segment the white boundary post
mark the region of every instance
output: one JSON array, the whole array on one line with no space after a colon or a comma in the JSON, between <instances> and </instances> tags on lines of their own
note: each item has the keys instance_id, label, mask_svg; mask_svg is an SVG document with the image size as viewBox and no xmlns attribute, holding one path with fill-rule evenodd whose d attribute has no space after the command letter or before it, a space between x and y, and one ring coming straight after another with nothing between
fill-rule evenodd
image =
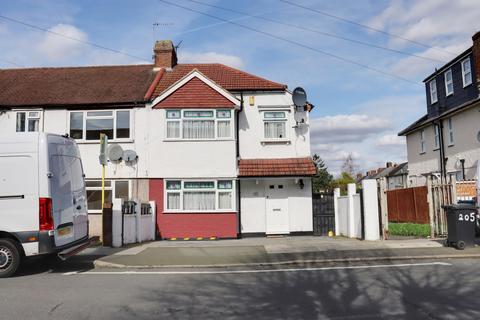
<instances>
[{"instance_id":1,"label":"white boundary post","mask_svg":"<svg viewBox=\"0 0 480 320\"><path fill-rule=\"evenodd\" d=\"M375 179L362 179L363 202L364 224L364 230L365 240L380 240L379 213L378 206L377 183Z\"/></svg>"},{"instance_id":2,"label":"white boundary post","mask_svg":"<svg viewBox=\"0 0 480 320\"><path fill-rule=\"evenodd\" d=\"M355 209L353 195L357 194L356 193L356 186L354 183L350 183L347 185L348 207L348 213L347 217L348 229L347 233L348 237L353 238L351 237L356 237L355 230Z\"/></svg>"},{"instance_id":3,"label":"white boundary post","mask_svg":"<svg viewBox=\"0 0 480 320\"><path fill-rule=\"evenodd\" d=\"M340 223L338 201L338 197L340 197L340 190L339 188L335 188L334 191L334 203L335 221L335 236L340 236L340 227L339 223Z\"/></svg>"}]
</instances>

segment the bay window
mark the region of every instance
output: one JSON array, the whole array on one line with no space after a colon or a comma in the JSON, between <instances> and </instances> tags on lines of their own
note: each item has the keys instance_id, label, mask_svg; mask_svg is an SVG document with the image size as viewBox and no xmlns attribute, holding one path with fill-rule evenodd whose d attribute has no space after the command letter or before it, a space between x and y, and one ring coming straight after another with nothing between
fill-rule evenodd
<instances>
[{"instance_id":1,"label":"bay window","mask_svg":"<svg viewBox=\"0 0 480 320\"><path fill-rule=\"evenodd\" d=\"M264 135L265 139L286 139L286 116L285 112L281 111L265 111L263 115L264 121Z\"/></svg>"},{"instance_id":2,"label":"bay window","mask_svg":"<svg viewBox=\"0 0 480 320\"><path fill-rule=\"evenodd\" d=\"M215 112L212 110L166 110L166 139L172 139L195 140L204 140L227 139L232 137L232 114L231 110L218 110Z\"/></svg>"},{"instance_id":3,"label":"bay window","mask_svg":"<svg viewBox=\"0 0 480 320\"><path fill-rule=\"evenodd\" d=\"M75 139L79 140L96 141L100 140L100 134L103 133L107 135L109 139L115 140L120 139L131 139L131 128L130 110L120 110L116 111L112 110L107 111L74 111L70 112L70 120L69 124L70 128L70 136Z\"/></svg>"},{"instance_id":4,"label":"bay window","mask_svg":"<svg viewBox=\"0 0 480 320\"><path fill-rule=\"evenodd\" d=\"M233 211L233 199L234 185L232 180L204 181L194 181L166 180L166 187L165 205L166 211L183 212L204 212L229 211Z\"/></svg>"}]
</instances>

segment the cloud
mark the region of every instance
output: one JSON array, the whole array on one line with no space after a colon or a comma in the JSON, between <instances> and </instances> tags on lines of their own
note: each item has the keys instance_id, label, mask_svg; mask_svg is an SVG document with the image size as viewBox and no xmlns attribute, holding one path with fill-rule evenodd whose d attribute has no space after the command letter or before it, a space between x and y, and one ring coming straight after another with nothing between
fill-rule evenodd
<instances>
[{"instance_id":1,"label":"cloud","mask_svg":"<svg viewBox=\"0 0 480 320\"><path fill-rule=\"evenodd\" d=\"M66 24L58 24L49 29L52 33L45 33L38 47L39 51L51 60L64 60L80 54L85 45L72 39L76 39L82 41L88 41L88 37L86 33L72 25ZM53 33L65 35L63 37Z\"/></svg>"},{"instance_id":2,"label":"cloud","mask_svg":"<svg viewBox=\"0 0 480 320\"><path fill-rule=\"evenodd\" d=\"M379 133L387 130L390 126L390 122L386 119L378 117L370 116L363 114L341 114L339 115L323 117L311 119L310 129L312 143L320 143L324 142L329 143L335 142L337 143L360 142L364 140L373 134Z\"/></svg>"},{"instance_id":3,"label":"cloud","mask_svg":"<svg viewBox=\"0 0 480 320\"><path fill-rule=\"evenodd\" d=\"M402 147L406 145L406 142L405 137L399 137L398 135L394 134L388 134L381 136L377 141L377 145L383 147L393 147L402 146Z\"/></svg>"},{"instance_id":4,"label":"cloud","mask_svg":"<svg viewBox=\"0 0 480 320\"><path fill-rule=\"evenodd\" d=\"M237 68L242 68L244 65L243 59L238 56L219 53L213 51L202 53L196 53L185 51L179 51L179 61L183 63L222 63L229 66Z\"/></svg>"}]
</instances>

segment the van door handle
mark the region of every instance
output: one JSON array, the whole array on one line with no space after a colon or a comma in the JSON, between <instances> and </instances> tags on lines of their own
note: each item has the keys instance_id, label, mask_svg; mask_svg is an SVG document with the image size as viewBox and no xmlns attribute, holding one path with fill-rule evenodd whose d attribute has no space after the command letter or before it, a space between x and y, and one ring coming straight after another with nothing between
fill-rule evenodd
<instances>
[{"instance_id":1,"label":"van door handle","mask_svg":"<svg viewBox=\"0 0 480 320\"><path fill-rule=\"evenodd\" d=\"M81 205L78 205L76 208L76 210L80 210L82 208Z\"/></svg>"}]
</instances>

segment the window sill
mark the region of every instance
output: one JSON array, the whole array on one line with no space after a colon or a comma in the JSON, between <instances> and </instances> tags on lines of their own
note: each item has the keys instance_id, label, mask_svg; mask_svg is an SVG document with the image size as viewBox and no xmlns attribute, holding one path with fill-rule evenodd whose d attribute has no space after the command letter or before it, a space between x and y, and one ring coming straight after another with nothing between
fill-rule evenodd
<instances>
[{"instance_id":1,"label":"window sill","mask_svg":"<svg viewBox=\"0 0 480 320\"><path fill-rule=\"evenodd\" d=\"M283 144L288 145L292 144L291 143L291 141L289 140L280 139L276 140L263 140L259 142L263 145Z\"/></svg>"},{"instance_id":2,"label":"window sill","mask_svg":"<svg viewBox=\"0 0 480 320\"><path fill-rule=\"evenodd\" d=\"M446 97L453 96L454 93L452 92L453 93L446 94Z\"/></svg>"},{"instance_id":3,"label":"window sill","mask_svg":"<svg viewBox=\"0 0 480 320\"><path fill-rule=\"evenodd\" d=\"M230 209L232 210L217 210L197 211L183 211L167 210L162 213L167 214L235 214L236 212L237 211Z\"/></svg>"},{"instance_id":4,"label":"window sill","mask_svg":"<svg viewBox=\"0 0 480 320\"><path fill-rule=\"evenodd\" d=\"M80 140L74 139L77 144L100 144L100 141L94 140ZM122 139L110 140L109 138L108 143L134 143L134 139Z\"/></svg>"},{"instance_id":5,"label":"window sill","mask_svg":"<svg viewBox=\"0 0 480 320\"><path fill-rule=\"evenodd\" d=\"M433 149L433 151L437 151L441 148L437 147Z\"/></svg>"},{"instance_id":6,"label":"window sill","mask_svg":"<svg viewBox=\"0 0 480 320\"><path fill-rule=\"evenodd\" d=\"M448 144L447 148L448 147L452 147L456 145L453 143L452 144Z\"/></svg>"},{"instance_id":7,"label":"window sill","mask_svg":"<svg viewBox=\"0 0 480 320\"><path fill-rule=\"evenodd\" d=\"M422 155L426 154L425 150L424 152L420 152L419 154Z\"/></svg>"},{"instance_id":8,"label":"window sill","mask_svg":"<svg viewBox=\"0 0 480 320\"><path fill-rule=\"evenodd\" d=\"M464 83L463 88L469 87L468 86L472 85L473 82L468 83L470 84L465 84Z\"/></svg>"},{"instance_id":9,"label":"window sill","mask_svg":"<svg viewBox=\"0 0 480 320\"><path fill-rule=\"evenodd\" d=\"M207 142L224 141L235 141L235 139L229 138L219 138L217 139L165 139L162 141L167 142Z\"/></svg>"}]
</instances>

